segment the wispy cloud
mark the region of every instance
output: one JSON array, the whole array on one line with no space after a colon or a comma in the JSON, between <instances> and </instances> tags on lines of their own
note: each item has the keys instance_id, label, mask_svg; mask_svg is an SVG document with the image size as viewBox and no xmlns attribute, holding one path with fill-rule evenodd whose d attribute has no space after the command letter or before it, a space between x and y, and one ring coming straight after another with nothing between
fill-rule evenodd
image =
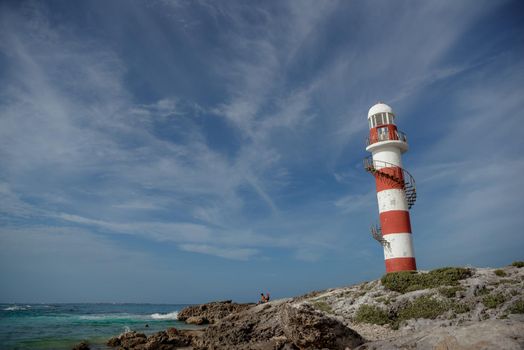
<instances>
[{"instance_id":1,"label":"wispy cloud","mask_svg":"<svg viewBox=\"0 0 524 350\"><path fill-rule=\"evenodd\" d=\"M317 261L346 245L356 244L368 222L361 224L363 212L375 215L375 196L368 192L372 181L358 166L363 153L367 108L379 98L418 114L398 116L402 126L417 122L426 109L415 102L437 84L458 80L458 92L452 102L457 112L474 114L475 123L461 115L444 117L447 133L424 129L433 139L415 142L411 169L423 193L435 193L431 206L421 198L417 206L436 209L460 224L460 218L447 208L464 198L475 203L460 215L474 221L507 200L513 204L520 166L517 136L518 118L501 119L499 115L517 115L521 102L521 66L510 66L497 77L488 75L489 84L473 74L506 59L504 54L485 57L481 51L464 59L448 59L471 27L501 4L464 2L452 6L446 2L403 3L279 2L270 5L238 2L162 2L149 3L145 12L140 1L128 6L136 23L125 18L105 18L136 29L136 44L158 40L163 50L154 51L154 62L113 39L70 29L71 22L57 24L47 14L46 5L26 5L23 11L7 7L1 16L0 48L6 69L1 70L5 82L0 88L1 212L6 219L47 221L50 226L73 225L86 234L139 238L151 242L168 242L180 250L236 260L253 260L271 257L276 249L301 260ZM487 161L512 169L508 177L496 167L486 166ZM162 76L177 88L164 93ZM481 144L467 133L480 134L489 129ZM501 142L509 133L515 140L506 147ZM392 18L385 31L383 13ZM440 195L444 183L449 184L445 197ZM456 233L451 224L440 229ZM196 93L183 87L194 83ZM492 204L479 205L489 196ZM490 158L476 152L481 148Z\"/></svg>"},{"instance_id":2,"label":"wispy cloud","mask_svg":"<svg viewBox=\"0 0 524 350\"><path fill-rule=\"evenodd\" d=\"M215 246L209 245L187 244L181 244L180 247L181 249L186 251L199 253L213 255L224 258L238 260L246 260L251 257L257 253L257 249L243 248L237 248L239 249L231 248L223 248Z\"/></svg>"}]
</instances>

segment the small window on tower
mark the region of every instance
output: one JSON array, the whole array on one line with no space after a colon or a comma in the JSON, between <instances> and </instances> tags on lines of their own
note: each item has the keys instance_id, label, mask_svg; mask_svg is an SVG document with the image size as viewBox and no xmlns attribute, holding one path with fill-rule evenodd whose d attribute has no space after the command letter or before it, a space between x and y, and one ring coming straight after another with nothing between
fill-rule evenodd
<instances>
[{"instance_id":1,"label":"small window on tower","mask_svg":"<svg viewBox=\"0 0 524 350\"><path fill-rule=\"evenodd\" d=\"M381 127L377 129L378 136L378 140L381 141L388 140L389 138L389 131L388 127Z\"/></svg>"},{"instance_id":2,"label":"small window on tower","mask_svg":"<svg viewBox=\"0 0 524 350\"><path fill-rule=\"evenodd\" d=\"M388 123L390 124L394 124L394 115L390 113L386 113L388 114Z\"/></svg>"},{"instance_id":3,"label":"small window on tower","mask_svg":"<svg viewBox=\"0 0 524 350\"><path fill-rule=\"evenodd\" d=\"M376 121L376 124L377 126L384 125L384 122L383 113L379 113L381 114L378 114L374 116Z\"/></svg>"}]
</instances>

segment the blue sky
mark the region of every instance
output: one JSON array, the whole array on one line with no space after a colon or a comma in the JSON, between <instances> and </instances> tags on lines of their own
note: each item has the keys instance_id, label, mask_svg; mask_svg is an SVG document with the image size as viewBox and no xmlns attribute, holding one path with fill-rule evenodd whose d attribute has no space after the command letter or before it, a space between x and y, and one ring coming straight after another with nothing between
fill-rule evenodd
<instances>
[{"instance_id":1,"label":"blue sky","mask_svg":"<svg viewBox=\"0 0 524 350\"><path fill-rule=\"evenodd\" d=\"M408 134L411 149L404 157L404 165L416 178L419 197L411 212L417 263L422 270L449 265L500 266L524 257L523 179L524 41L524 5L518 1L194 1L3 1L0 9L0 302L139 302L194 303L218 299L254 301L262 290L282 297L379 278L384 272L382 248L369 236L369 224L379 221L373 178L362 169L368 108L380 99L395 108L399 128Z\"/></svg>"}]
</instances>

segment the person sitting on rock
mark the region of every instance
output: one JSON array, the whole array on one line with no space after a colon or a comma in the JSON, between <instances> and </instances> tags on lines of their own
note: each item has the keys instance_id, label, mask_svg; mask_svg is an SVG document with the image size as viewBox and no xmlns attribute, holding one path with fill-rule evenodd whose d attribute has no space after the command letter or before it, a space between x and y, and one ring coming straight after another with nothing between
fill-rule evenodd
<instances>
[{"instance_id":1,"label":"person sitting on rock","mask_svg":"<svg viewBox=\"0 0 524 350\"><path fill-rule=\"evenodd\" d=\"M267 302L266 297L265 298L264 293L261 293L260 295L260 299L258 303L258 304L262 304Z\"/></svg>"},{"instance_id":2,"label":"person sitting on rock","mask_svg":"<svg viewBox=\"0 0 524 350\"><path fill-rule=\"evenodd\" d=\"M270 297L269 293L268 292L266 296L265 297L263 293L261 293L260 302L259 300L258 304L266 303L268 302Z\"/></svg>"}]
</instances>

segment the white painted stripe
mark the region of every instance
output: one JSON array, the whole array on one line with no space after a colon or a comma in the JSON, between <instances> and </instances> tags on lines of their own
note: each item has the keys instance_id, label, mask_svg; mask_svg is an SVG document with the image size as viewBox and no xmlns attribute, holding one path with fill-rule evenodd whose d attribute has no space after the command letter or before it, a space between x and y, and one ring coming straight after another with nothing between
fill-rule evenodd
<instances>
[{"instance_id":1,"label":"white painted stripe","mask_svg":"<svg viewBox=\"0 0 524 350\"><path fill-rule=\"evenodd\" d=\"M398 210L409 211L408 206L405 195L404 190L400 189L389 189L377 192L377 196L379 211L381 213L393 210Z\"/></svg>"},{"instance_id":2,"label":"white painted stripe","mask_svg":"<svg viewBox=\"0 0 524 350\"><path fill-rule=\"evenodd\" d=\"M412 235L408 233L398 233L394 234L389 234L382 237L389 243L389 248L387 244L384 247L384 253L385 259L397 258L408 257L414 257L414 250L412 240Z\"/></svg>"},{"instance_id":3,"label":"white painted stripe","mask_svg":"<svg viewBox=\"0 0 524 350\"><path fill-rule=\"evenodd\" d=\"M373 152L372 155L373 160L378 162L375 165L378 170L384 166L380 162L386 162L397 166L402 168L401 153L399 148L392 146L394 147L382 147L378 150Z\"/></svg>"}]
</instances>

